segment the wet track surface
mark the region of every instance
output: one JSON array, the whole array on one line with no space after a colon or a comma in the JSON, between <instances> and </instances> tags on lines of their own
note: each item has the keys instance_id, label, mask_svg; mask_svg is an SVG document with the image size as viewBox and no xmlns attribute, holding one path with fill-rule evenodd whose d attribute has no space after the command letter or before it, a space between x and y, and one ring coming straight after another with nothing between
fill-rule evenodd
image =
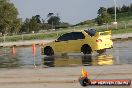
<instances>
[{"instance_id":1,"label":"wet track surface","mask_svg":"<svg viewBox=\"0 0 132 88\"><path fill-rule=\"evenodd\" d=\"M41 57L40 50L41 46L37 46L37 53L35 58L32 54L32 47L17 47L16 50L16 55L13 55L12 52L12 48L0 48L0 68L25 68L32 67L35 63L38 66L42 65L50 67L62 67L79 66L94 66L101 65L99 66L106 65L117 65L128 64L132 64L132 41L128 41L130 40L126 41L115 41L114 44L114 48L112 49L108 49L105 54L99 55L95 52L91 55L85 55L85 56L79 53L80 54L75 53L71 54L71 53L67 55L67 54L60 55L56 55L52 57L42 56Z\"/></svg>"}]
</instances>

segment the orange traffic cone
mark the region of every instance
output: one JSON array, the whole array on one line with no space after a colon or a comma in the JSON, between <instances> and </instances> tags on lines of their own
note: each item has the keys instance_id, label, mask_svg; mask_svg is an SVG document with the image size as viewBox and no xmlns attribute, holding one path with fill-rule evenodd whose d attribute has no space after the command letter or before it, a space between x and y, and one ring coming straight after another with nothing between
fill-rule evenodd
<instances>
[{"instance_id":1,"label":"orange traffic cone","mask_svg":"<svg viewBox=\"0 0 132 88\"><path fill-rule=\"evenodd\" d=\"M12 54L15 55L16 55L16 50L14 46L12 48Z\"/></svg>"},{"instance_id":2,"label":"orange traffic cone","mask_svg":"<svg viewBox=\"0 0 132 88\"><path fill-rule=\"evenodd\" d=\"M88 77L88 72L84 70L83 66L82 68L82 77Z\"/></svg>"},{"instance_id":3,"label":"orange traffic cone","mask_svg":"<svg viewBox=\"0 0 132 88\"><path fill-rule=\"evenodd\" d=\"M32 44L32 52L35 57L36 54L36 45L34 44Z\"/></svg>"}]
</instances>

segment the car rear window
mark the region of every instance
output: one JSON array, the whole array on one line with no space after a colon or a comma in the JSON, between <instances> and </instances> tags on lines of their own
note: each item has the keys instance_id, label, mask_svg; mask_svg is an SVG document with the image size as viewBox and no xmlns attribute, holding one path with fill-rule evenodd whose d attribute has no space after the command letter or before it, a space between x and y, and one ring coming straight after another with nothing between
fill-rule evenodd
<instances>
[{"instance_id":1,"label":"car rear window","mask_svg":"<svg viewBox=\"0 0 132 88\"><path fill-rule=\"evenodd\" d=\"M93 36L95 36L96 32L96 30L94 29L87 29L89 30L84 30L86 33L92 37Z\"/></svg>"}]
</instances>

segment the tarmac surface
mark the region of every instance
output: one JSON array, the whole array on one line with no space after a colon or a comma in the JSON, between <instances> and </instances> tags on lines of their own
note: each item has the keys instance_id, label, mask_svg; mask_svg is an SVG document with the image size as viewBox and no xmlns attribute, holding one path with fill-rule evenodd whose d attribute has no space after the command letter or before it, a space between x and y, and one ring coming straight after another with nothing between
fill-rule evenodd
<instances>
[{"instance_id":1,"label":"tarmac surface","mask_svg":"<svg viewBox=\"0 0 132 88\"><path fill-rule=\"evenodd\" d=\"M17 69L1 69L0 72L0 88L84 88L79 84L78 79L80 77L81 73L81 66L76 66L78 67L65 67L47 68L43 67L31 68L25 69L27 68ZM131 70L132 65L127 65L123 64L125 65L101 66L88 66L83 68L87 71L88 71L90 80L91 79L128 79L132 80L132 68ZM88 86L88 88L132 88L132 84L131 86Z\"/></svg>"},{"instance_id":2,"label":"tarmac surface","mask_svg":"<svg viewBox=\"0 0 132 88\"><path fill-rule=\"evenodd\" d=\"M50 68L44 67L39 67L33 68L35 67L29 68L20 68L16 69L0 68L0 88L84 88L79 84L78 79L81 75L81 70L82 66L76 66L74 67L48 67ZM84 68L89 74L89 78L92 79L128 79L132 80L132 65L130 64L123 64L121 65L102 66L84 66ZM24 44L25 45L30 45L33 43L37 44L46 43L53 41L54 40L33 40L31 41L24 41L16 42L0 43L0 46L10 46L15 45L15 44L20 46ZM131 86L88 86L85 88L132 88L132 84ZM124 38L132 37L132 34L121 34L117 35L113 35L113 38Z\"/></svg>"}]
</instances>

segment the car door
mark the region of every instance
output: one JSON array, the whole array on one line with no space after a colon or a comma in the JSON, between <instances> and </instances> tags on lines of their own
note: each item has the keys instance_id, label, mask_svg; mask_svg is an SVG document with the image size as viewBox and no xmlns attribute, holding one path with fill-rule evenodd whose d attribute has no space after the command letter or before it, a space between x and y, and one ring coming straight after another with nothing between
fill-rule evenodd
<instances>
[{"instance_id":1,"label":"car door","mask_svg":"<svg viewBox=\"0 0 132 88\"><path fill-rule=\"evenodd\" d=\"M83 33L81 32L72 32L71 35L71 37L68 42L68 47L69 45L68 51L71 52L80 52L83 42L85 37Z\"/></svg>"},{"instance_id":2,"label":"car door","mask_svg":"<svg viewBox=\"0 0 132 88\"><path fill-rule=\"evenodd\" d=\"M68 43L67 45L69 37L69 33L65 33L67 34L64 34L58 38L55 42L55 51L58 52L67 52L68 48Z\"/></svg>"}]
</instances>

